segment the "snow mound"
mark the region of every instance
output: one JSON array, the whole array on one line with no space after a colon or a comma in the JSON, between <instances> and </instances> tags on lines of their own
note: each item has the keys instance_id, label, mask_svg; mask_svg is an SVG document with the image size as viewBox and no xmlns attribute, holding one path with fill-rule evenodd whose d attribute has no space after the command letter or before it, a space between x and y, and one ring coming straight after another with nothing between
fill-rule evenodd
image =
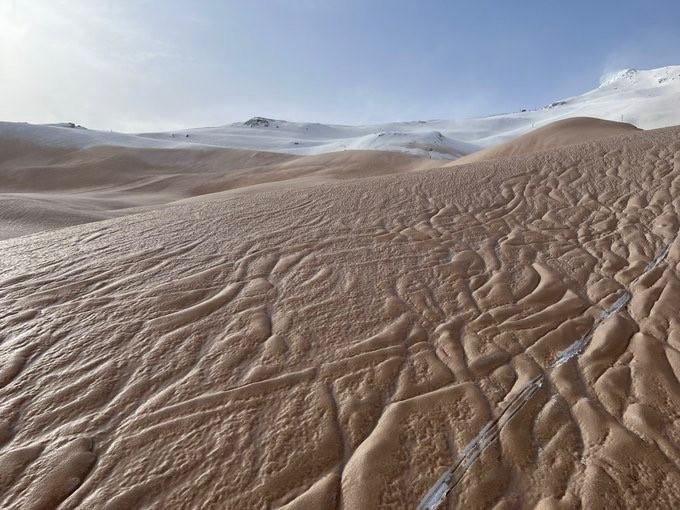
<instances>
[{"instance_id":1,"label":"snow mound","mask_svg":"<svg viewBox=\"0 0 680 510\"><path fill-rule=\"evenodd\" d=\"M433 159L455 159L475 151L476 147L470 144L448 138L438 131L412 132L383 132L366 135L357 139L350 144L347 148L362 150L381 150L405 152L416 155L429 157Z\"/></svg>"}]
</instances>

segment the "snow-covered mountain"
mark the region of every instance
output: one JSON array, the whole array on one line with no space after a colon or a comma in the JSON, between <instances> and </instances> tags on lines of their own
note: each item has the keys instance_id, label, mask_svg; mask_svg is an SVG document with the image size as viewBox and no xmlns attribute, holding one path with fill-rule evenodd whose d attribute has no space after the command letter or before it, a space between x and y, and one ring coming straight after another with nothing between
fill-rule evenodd
<instances>
[{"instance_id":1,"label":"snow-covered mountain","mask_svg":"<svg viewBox=\"0 0 680 510\"><path fill-rule=\"evenodd\" d=\"M307 155L354 149L399 151L439 159L454 159L487 147L513 139L531 130L561 119L586 116L630 123L644 129L650 129L680 124L680 65L648 70L628 69L605 75L597 88L583 94L556 101L540 109L470 119L416 121L354 126L291 122L261 117L255 117L247 121L223 126L154 133L126 134L86 130L68 125L41 126L33 135L46 144L104 145L121 145L139 147L215 146L280 152L302 155ZM15 135L30 135L38 126L3 123L0 127L0 135L6 135L8 130Z\"/></svg>"},{"instance_id":2,"label":"snow-covered mountain","mask_svg":"<svg viewBox=\"0 0 680 510\"><path fill-rule=\"evenodd\" d=\"M556 101L540 109L472 119L416 121L374 125L348 126L290 122L256 117L246 122L211 128L192 129L171 133L150 133L139 135L162 140L182 138L193 143L286 152L296 154L312 154L349 149L395 150L437 158L452 159L512 139L533 129L564 118L586 116L630 123L644 129L648 129L680 124L680 65L648 70L628 69L605 75L597 88L580 95Z\"/></svg>"}]
</instances>

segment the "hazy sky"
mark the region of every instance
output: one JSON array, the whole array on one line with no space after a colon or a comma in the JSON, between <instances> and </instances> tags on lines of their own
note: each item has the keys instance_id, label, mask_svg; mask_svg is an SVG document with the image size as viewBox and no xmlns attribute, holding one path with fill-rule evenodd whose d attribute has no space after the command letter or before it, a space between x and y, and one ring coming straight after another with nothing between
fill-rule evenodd
<instances>
[{"instance_id":1,"label":"hazy sky","mask_svg":"<svg viewBox=\"0 0 680 510\"><path fill-rule=\"evenodd\" d=\"M680 0L568 0L429 1L425 0L245 0L241 1L159 0L0 0L0 120L43 122L72 121L92 128L137 131L223 124L259 115L292 120L350 123L477 116L537 106L594 88L603 72L625 67L649 68L680 63Z\"/></svg>"}]
</instances>

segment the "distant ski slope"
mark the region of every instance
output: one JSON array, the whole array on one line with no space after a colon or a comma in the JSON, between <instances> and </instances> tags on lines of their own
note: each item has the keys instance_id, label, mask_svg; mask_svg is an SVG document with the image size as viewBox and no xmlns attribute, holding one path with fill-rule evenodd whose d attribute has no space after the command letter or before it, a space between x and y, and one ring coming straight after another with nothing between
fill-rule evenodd
<instances>
[{"instance_id":1,"label":"distant ski slope","mask_svg":"<svg viewBox=\"0 0 680 510\"><path fill-rule=\"evenodd\" d=\"M355 149L397 151L438 159L455 159L478 150L513 139L531 130L564 118L584 116L631 123L644 130L680 124L680 65L640 71L628 69L604 76L597 88L583 94L554 102L541 109L471 119L415 121L353 126L294 122L256 117L247 121L219 127L198 128L169 132L130 134L95 131L64 125L34 126L23 124L0 123L0 136L29 137L49 145L69 146L118 145L137 147L163 147L214 146L308 155Z\"/></svg>"}]
</instances>

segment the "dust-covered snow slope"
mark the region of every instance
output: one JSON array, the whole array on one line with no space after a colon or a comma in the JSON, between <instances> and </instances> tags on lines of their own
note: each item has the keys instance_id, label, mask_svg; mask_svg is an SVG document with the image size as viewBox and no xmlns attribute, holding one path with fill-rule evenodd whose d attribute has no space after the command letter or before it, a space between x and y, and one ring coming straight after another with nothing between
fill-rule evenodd
<instances>
[{"instance_id":1,"label":"dust-covered snow slope","mask_svg":"<svg viewBox=\"0 0 680 510\"><path fill-rule=\"evenodd\" d=\"M508 141L536 128L564 118L577 117L592 117L629 123L646 130L680 124L680 66L670 66L651 70L625 70L603 76L599 87L583 94L554 102L540 109L469 119L416 121L371 125L349 126L302 123L256 117L245 122L222 126L163 133L149 133L140 135L159 140L174 141L301 154L315 154L350 149L372 149L401 151L438 158L453 159L480 149Z\"/></svg>"},{"instance_id":2,"label":"dust-covered snow slope","mask_svg":"<svg viewBox=\"0 0 680 510\"><path fill-rule=\"evenodd\" d=\"M440 169L246 194L210 194L143 213L0 242L0 508L119 509L143 508L262 509L354 509L415 508L446 470L461 464L443 509L680 509L680 324L677 311L680 298L680 127L639 131L520 157Z\"/></svg>"}]
</instances>

